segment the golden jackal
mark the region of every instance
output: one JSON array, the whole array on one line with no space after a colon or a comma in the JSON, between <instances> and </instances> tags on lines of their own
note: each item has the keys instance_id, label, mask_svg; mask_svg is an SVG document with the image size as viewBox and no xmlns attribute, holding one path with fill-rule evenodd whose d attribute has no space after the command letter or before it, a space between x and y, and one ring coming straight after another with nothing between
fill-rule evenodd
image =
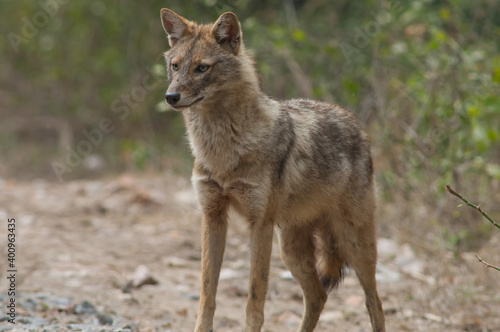
<instances>
[{"instance_id":1,"label":"golden jackal","mask_svg":"<svg viewBox=\"0 0 500 332\"><path fill-rule=\"evenodd\" d=\"M313 331L327 298L327 292L339 283L344 269L349 266L354 269L366 294L366 304L374 331L385 331L383 310L376 288L375 272L377 255L374 218L375 200L372 161L366 136L351 113L335 105L307 100L274 101L262 92L252 58L248 55L243 43L240 23L234 13L224 13L214 24L198 25L167 9L161 9L161 17L171 48L165 55L170 83L165 98L174 109L182 112L195 161L192 179L202 211L202 289L195 331L211 331L216 304L216 293L226 240L228 208L233 208L247 219L250 230L251 271L246 316L246 331L260 331L264 321L264 305L268 284L273 231L278 233L282 259L303 290L305 310L299 331Z\"/></svg>"}]
</instances>

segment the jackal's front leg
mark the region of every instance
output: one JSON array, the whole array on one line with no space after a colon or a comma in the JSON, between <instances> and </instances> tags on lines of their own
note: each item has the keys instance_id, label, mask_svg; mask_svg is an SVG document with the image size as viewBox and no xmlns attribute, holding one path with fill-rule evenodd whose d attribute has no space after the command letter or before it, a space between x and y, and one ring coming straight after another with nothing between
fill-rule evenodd
<instances>
[{"instance_id":1,"label":"jackal's front leg","mask_svg":"<svg viewBox=\"0 0 500 332\"><path fill-rule=\"evenodd\" d=\"M201 294L198 315L196 325L195 332L206 332L211 331L216 304L216 295L218 282L225 246L227 230L227 203L224 198L215 194L218 190L217 185L213 185L205 184L206 189L213 195L204 197L200 196L200 201L203 210L202 229L202 255L201 259L202 263ZM199 194L208 193L201 190Z\"/></svg>"},{"instance_id":2,"label":"jackal's front leg","mask_svg":"<svg viewBox=\"0 0 500 332\"><path fill-rule=\"evenodd\" d=\"M253 224L251 231L251 271L249 285L249 292L246 312L247 316L246 321L246 332L259 332L264 322L264 308L268 285L271 251L272 251L273 229L272 222L265 221L262 223Z\"/></svg>"}]
</instances>

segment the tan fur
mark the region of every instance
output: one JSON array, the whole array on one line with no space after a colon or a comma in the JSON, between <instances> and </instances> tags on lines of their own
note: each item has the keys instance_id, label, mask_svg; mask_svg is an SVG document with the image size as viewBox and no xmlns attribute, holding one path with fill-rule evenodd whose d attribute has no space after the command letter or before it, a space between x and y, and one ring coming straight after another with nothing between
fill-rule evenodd
<instances>
[{"instance_id":1,"label":"tan fur","mask_svg":"<svg viewBox=\"0 0 500 332\"><path fill-rule=\"evenodd\" d=\"M195 161L192 180L202 209L202 289L198 316L195 331L211 331L215 309L215 299L227 232L229 207L233 208L246 218L250 229L251 270L247 306L246 331L260 331L264 321L264 304L267 291L273 234L276 229L280 242L282 259L303 290L305 310L299 331L313 331L327 297L327 291L339 283L343 270L349 265L354 269L366 294L366 303L374 331L385 331L384 316L376 288L375 273L376 259L376 240L374 218L375 202L372 163L366 136L351 113L337 106L308 100L274 101L261 92L253 61L244 48L240 23L233 13L224 13L214 24L198 25L167 9L162 9L161 14L163 26L168 35L171 48L165 55L170 83L166 97L173 108L182 112Z\"/></svg>"}]
</instances>

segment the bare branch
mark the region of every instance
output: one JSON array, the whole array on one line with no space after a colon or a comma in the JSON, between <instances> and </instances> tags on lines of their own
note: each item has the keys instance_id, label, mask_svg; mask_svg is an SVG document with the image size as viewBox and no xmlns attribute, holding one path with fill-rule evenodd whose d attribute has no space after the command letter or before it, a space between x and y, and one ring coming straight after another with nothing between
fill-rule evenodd
<instances>
[{"instance_id":1,"label":"bare branch","mask_svg":"<svg viewBox=\"0 0 500 332\"><path fill-rule=\"evenodd\" d=\"M500 229L500 225L491 219L486 212L483 211L480 207L480 205L476 205L472 203L471 203L467 200L460 194L456 192L448 185L444 188L451 194L457 197L462 200L465 204L475 209L481 213L491 224L499 229ZM491 268L500 271L500 268L489 263L485 261L476 254L475 256L478 261L479 262L483 264L488 268Z\"/></svg>"},{"instance_id":2,"label":"bare branch","mask_svg":"<svg viewBox=\"0 0 500 332\"><path fill-rule=\"evenodd\" d=\"M481 213L492 225L499 229L500 229L500 224L497 223L491 219L486 212L483 211L480 207L480 205L476 205L472 203L471 203L467 200L460 194L456 192L448 185L445 187L449 193L457 197L462 200L465 204L475 209Z\"/></svg>"},{"instance_id":3,"label":"bare branch","mask_svg":"<svg viewBox=\"0 0 500 332\"><path fill-rule=\"evenodd\" d=\"M500 268L491 264L489 264L489 263L485 261L477 255L474 256L477 258L478 262L479 262L483 264L488 268L490 268L494 269L498 271L500 271Z\"/></svg>"}]
</instances>

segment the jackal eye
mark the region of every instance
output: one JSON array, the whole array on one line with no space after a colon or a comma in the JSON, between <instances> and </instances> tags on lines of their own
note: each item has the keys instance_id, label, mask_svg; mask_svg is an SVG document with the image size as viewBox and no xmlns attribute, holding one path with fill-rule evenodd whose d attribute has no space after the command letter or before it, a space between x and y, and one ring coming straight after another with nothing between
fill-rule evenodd
<instances>
[{"instance_id":1,"label":"jackal eye","mask_svg":"<svg viewBox=\"0 0 500 332\"><path fill-rule=\"evenodd\" d=\"M206 72L209 68L210 66L203 64L202 64L197 67L197 71L202 72Z\"/></svg>"},{"instance_id":2,"label":"jackal eye","mask_svg":"<svg viewBox=\"0 0 500 332\"><path fill-rule=\"evenodd\" d=\"M172 64L171 65L173 71L178 71L179 69L179 65L174 63Z\"/></svg>"}]
</instances>

